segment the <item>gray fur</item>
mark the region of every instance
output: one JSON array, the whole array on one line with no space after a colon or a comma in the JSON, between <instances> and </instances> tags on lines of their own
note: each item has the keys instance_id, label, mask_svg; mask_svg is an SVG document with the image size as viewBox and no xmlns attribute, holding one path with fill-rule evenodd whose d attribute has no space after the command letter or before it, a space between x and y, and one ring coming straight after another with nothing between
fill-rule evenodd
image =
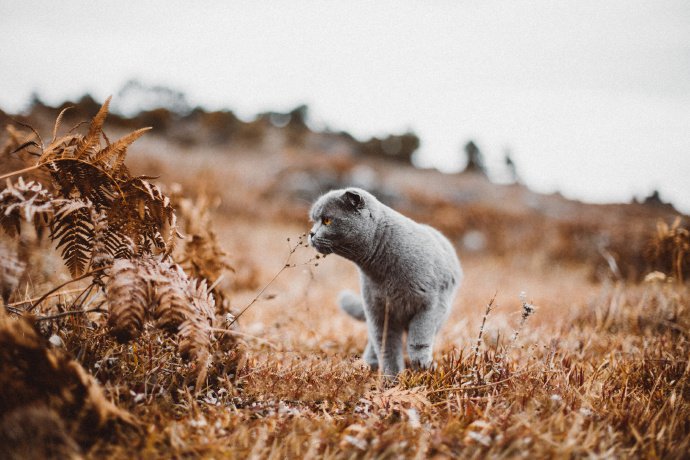
<instances>
[{"instance_id":1,"label":"gray fur","mask_svg":"<svg viewBox=\"0 0 690 460\"><path fill-rule=\"evenodd\" d=\"M309 218L314 222L308 242L319 252L325 254L334 253L353 261L359 269L362 298L349 291L341 293L339 303L342 309L355 318L367 322L369 339L362 358L374 369L381 368L385 376L394 376L404 369L403 350L403 334L407 331L407 352L414 368L429 368L432 364L433 340L448 315L462 277L462 271L454 248L442 234L430 226L417 223L378 201L373 195L361 189L349 188L329 192L319 198L312 207Z\"/></svg>"}]
</instances>

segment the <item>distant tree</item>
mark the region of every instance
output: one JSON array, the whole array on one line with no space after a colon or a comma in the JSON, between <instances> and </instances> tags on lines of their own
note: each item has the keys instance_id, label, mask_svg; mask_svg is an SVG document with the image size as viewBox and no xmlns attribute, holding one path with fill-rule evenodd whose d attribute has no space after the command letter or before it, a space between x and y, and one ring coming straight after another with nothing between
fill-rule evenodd
<instances>
[{"instance_id":1,"label":"distant tree","mask_svg":"<svg viewBox=\"0 0 690 460\"><path fill-rule=\"evenodd\" d=\"M511 182L516 183L520 182L520 178L517 172L516 165L512 159L510 150L506 148L505 153L505 164L509 174Z\"/></svg>"},{"instance_id":2,"label":"distant tree","mask_svg":"<svg viewBox=\"0 0 690 460\"><path fill-rule=\"evenodd\" d=\"M286 139L288 145L297 148L303 148L305 145L306 137L309 132L309 129L307 124L308 114L308 105L300 105L288 113L289 119L286 128L287 128Z\"/></svg>"},{"instance_id":3,"label":"distant tree","mask_svg":"<svg viewBox=\"0 0 690 460\"><path fill-rule=\"evenodd\" d=\"M480 173L478 174L486 175L486 171L484 163L483 155L478 147L474 142L470 140L464 147L464 151L467 159L467 163L464 172Z\"/></svg>"},{"instance_id":4,"label":"distant tree","mask_svg":"<svg viewBox=\"0 0 690 460\"><path fill-rule=\"evenodd\" d=\"M138 80L132 78L119 90L117 100L117 106L121 112L127 115L134 115L140 112L147 111L154 111L158 109L165 109L178 115L186 115L192 110L183 92L163 85L151 85L145 84Z\"/></svg>"},{"instance_id":5,"label":"distant tree","mask_svg":"<svg viewBox=\"0 0 690 460\"><path fill-rule=\"evenodd\" d=\"M309 110L308 106L303 104L295 108L289 112L290 120L289 118L288 126L293 129L307 129L307 122Z\"/></svg>"},{"instance_id":6,"label":"distant tree","mask_svg":"<svg viewBox=\"0 0 690 460\"><path fill-rule=\"evenodd\" d=\"M37 91L33 91L30 96L29 101L30 99L29 106L31 108L42 107L46 107L45 103L43 101L40 96L40 95Z\"/></svg>"},{"instance_id":7,"label":"distant tree","mask_svg":"<svg viewBox=\"0 0 690 460\"><path fill-rule=\"evenodd\" d=\"M414 133L409 131L401 135L390 135L381 139L374 137L360 144L360 151L365 155L396 160L411 164L411 160L414 153L420 146L420 138Z\"/></svg>"}]
</instances>

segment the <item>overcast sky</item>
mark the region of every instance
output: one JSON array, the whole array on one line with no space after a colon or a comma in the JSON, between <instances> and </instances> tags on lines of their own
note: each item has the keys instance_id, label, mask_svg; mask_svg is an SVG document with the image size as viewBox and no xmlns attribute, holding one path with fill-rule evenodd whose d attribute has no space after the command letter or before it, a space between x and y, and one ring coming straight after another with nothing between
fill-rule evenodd
<instances>
[{"instance_id":1,"label":"overcast sky","mask_svg":"<svg viewBox=\"0 0 690 460\"><path fill-rule=\"evenodd\" d=\"M559 190L567 196L590 201L627 201L657 188L685 212L690 212L690 1L672 1L552 1L289 1L193 2L162 1L116 2L70 1L49 2L0 0L0 108L10 111L22 110L34 90L51 104L89 92L99 100L116 93L129 78L183 90L190 101L211 108L229 108L246 117L268 109L285 110L306 102L316 125L348 130L360 137L412 129L422 138L419 162L451 172L462 165L461 145L473 138L494 166L500 164L507 148L528 185L542 192Z\"/></svg>"}]
</instances>

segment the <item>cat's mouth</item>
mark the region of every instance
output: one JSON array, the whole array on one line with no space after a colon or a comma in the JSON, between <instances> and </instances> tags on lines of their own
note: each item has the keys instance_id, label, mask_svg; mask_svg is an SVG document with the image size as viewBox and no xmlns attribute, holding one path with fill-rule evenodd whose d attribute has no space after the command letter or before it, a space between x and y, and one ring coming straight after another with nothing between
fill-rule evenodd
<instances>
[{"instance_id":1,"label":"cat's mouth","mask_svg":"<svg viewBox=\"0 0 690 460\"><path fill-rule=\"evenodd\" d=\"M310 245L316 249L320 253L325 255L333 253L333 249L332 245L329 241L316 237L309 237L309 241Z\"/></svg>"}]
</instances>

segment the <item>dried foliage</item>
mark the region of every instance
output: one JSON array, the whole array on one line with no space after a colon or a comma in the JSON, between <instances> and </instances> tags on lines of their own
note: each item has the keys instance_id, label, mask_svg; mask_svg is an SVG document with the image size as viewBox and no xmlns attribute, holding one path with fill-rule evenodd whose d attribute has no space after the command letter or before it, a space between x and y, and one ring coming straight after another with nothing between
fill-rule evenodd
<instances>
[{"instance_id":1,"label":"dried foliage","mask_svg":"<svg viewBox=\"0 0 690 460\"><path fill-rule=\"evenodd\" d=\"M108 321L111 331L119 341L126 342L139 335L143 326L149 304L149 288L144 278L139 274L139 267L135 262L128 259L118 259L113 264L106 288L106 293L110 315Z\"/></svg>"},{"instance_id":2,"label":"dried foliage","mask_svg":"<svg viewBox=\"0 0 690 460\"><path fill-rule=\"evenodd\" d=\"M84 446L89 445L95 441L95 436L104 434L111 430L114 423L134 424L134 418L128 413L118 408L106 399L98 383L85 371L81 365L58 350L50 348L47 342L26 319L12 319L0 308L0 386L4 389L0 394L0 414L7 415L18 409L29 407L46 407L55 412L65 425L66 432Z\"/></svg>"},{"instance_id":3,"label":"dried foliage","mask_svg":"<svg viewBox=\"0 0 690 460\"><path fill-rule=\"evenodd\" d=\"M81 449L68 432L63 421L55 411L45 406L24 406L11 411L0 418L0 444L3 450L2 454L4 459L11 460L41 459L56 460L64 459L73 460L82 459Z\"/></svg>"},{"instance_id":4,"label":"dried foliage","mask_svg":"<svg viewBox=\"0 0 690 460\"><path fill-rule=\"evenodd\" d=\"M21 220L31 223L38 229L46 227L54 212L55 205L61 203L53 198L51 193L44 189L42 184L31 181L27 183L20 177L15 185L8 181L6 187L0 193L0 209L2 213L0 217L0 222L4 230L11 236L17 236L21 231Z\"/></svg>"},{"instance_id":5,"label":"dried foliage","mask_svg":"<svg viewBox=\"0 0 690 460\"><path fill-rule=\"evenodd\" d=\"M213 286L212 290L216 304L216 310L218 314L224 314L230 311L229 300L223 291L218 287L219 283L227 270L234 270L227 261L227 254L223 251L218 243L211 221L211 207L217 207L217 203L213 204L207 195L203 193L195 200L188 198L181 197L179 191L173 195L178 197L175 204L182 220L186 237L180 262L186 272L195 278L205 280Z\"/></svg>"},{"instance_id":6,"label":"dried foliage","mask_svg":"<svg viewBox=\"0 0 690 460\"><path fill-rule=\"evenodd\" d=\"M93 285L85 290L82 304L87 300L94 286L101 287L108 307L110 332L122 341L128 341L140 334L147 320L152 320L156 326L180 336L180 349L185 355L194 357L199 363L200 375L204 375L211 342L211 326L214 315L208 313L207 302L214 302L212 294L200 292L207 284L191 281L181 267L170 260L177 239L176 216L170 199L145 176L132 176L125 165L127 147L149 129L139 129L112 143L103 133L103 126L108 110L109 98L90 123L86 134L79 134L74 128L64 135L57 136L66 108L57 116L50 143L44 146L39 133L32 129L34 139L15 147L18 137L14 136L10 142L15 150L38 148L38 162L31 168L48 170L51 178L49 186L32 181L27 183L20 177L0 192L0 213L2 226L11 237L20 234L22 220L32 224L39 230L49 226L50 236L74 279L91 274ZM191 256L198 268L220 253L211 230L206 230L205 238L213 243L196 244L196 253L208 248L201 256ZM8 292L17 288L12 264L8 263L3 274L3 284ZM215 275L207 270L196 269L199 275Z\"/></svg>"},{"instance_id":7,"label":"dried foliage","mask_svg":"<svg viewBox=\"0 0 690 460\"><path fill-rule=\"evenodd\" d=\"M147 176L132 177L124 163L128 146L146 132L148 128L137 130L112 143L105 136L102 129L108 110L109 98L91 122L85 136L72 129L64 136L57 136L64 110L55 123L52 141L45 147L37 133L38 140L25 143L23 148L38 147L40 151L34 169L44 169L49 172L52 180L50 191L44 190L43 185L30 182L25 185L21 177L16 185L10 185L4 190L0 207L4 215L3 227L9 231L18 231L19 209L29 214L25 218L50 214L51 237L62 251L67 266L74 277L80 276L94 257L94 241L101 258L105 253L112 257L126 255L133 246L135 254L168 253L172 251L175 234L175 214L170 201L156 185L149 183Z\"/></svg>"},{"instance_id":8,"label":"dried foliage","mask_svg":"<svg viewBox=\"0 0 690 460\"><path fill-rule=\"evenodd\" d=\"M208 290L205 282L188 278L179 265L152 258L138 258L136 259L117 259L110 270L106 287L106 299L110 315L108 322L114 335L122 342L127 342L141 333L146 320L155 321L156 326L171 333L180 334L180 352L185 356L193 358L201 366L206 366L211 343L212 323L215 316L213 295Z\"/></svg>"}]
</instances>

